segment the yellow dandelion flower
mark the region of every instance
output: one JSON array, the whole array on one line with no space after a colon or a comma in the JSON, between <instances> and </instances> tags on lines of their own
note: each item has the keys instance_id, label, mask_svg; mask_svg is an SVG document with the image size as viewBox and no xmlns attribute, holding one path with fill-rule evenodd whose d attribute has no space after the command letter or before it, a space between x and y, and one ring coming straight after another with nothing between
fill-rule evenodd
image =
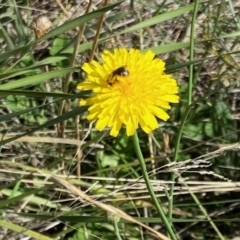
<instances>
[{"instance_id":1,"label":"yellow dandelion flower","mask_svg":"<svg viewBox=\"0 0 240 240\"><path fill-rule=\"evenodd\" d=\"M177 103L179 102L177 81L170 75L164 73L165 68L165 64L160 58L155 58L155 54L151 51L143 53L136 49L130 49L130 50L123 48L119 49L114 49L113 52L105 50L102 55L102 62L100 63L93 61L90 63L84 63L82 68L87 74L87 80L78 85L78 89L85 90L92 90L93 94L88 98L80 101L80 105L89 105L87 119L91 121L96 119L96 129L101 131L108 126L111 130L109 135L117 136L122 126L125 126L127 135L131 136L139 126L148 134L159 126L156 117L165 121L169 119L169 115L164 111L171 108L170 103Z\"/></svg>"}]
</instances>

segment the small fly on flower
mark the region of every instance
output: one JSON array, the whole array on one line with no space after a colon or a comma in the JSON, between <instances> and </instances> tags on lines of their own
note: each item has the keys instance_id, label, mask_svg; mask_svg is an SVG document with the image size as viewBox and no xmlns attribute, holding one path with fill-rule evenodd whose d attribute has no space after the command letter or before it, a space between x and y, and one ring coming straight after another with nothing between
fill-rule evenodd
<instances>
[{"instance_id":1,"label":"small fly on flower","mask_svg":"<svg viewBox=\"0 0 240 240\"><path fill-rule=\"evenodd\" d=\"M112 86L114 83L118 81L118 76L124 77L129 75L129 72L125 66L122 66L118 68L112 72L109 76L107 80L107 83Z\"/></svg>"},{"instance_id":2,"label":"small fly on flower","mask_svg":"<svg viewBox=\"0 0 240 240\"><path fill-rule=\"evenodd\" d=\"M39 38L48 32L52 25L51 21L49 19L46 15L41 15L39 16L33 20L33 21L30 26L34 30L36 38Z\"/></svg>"}]
</instances>

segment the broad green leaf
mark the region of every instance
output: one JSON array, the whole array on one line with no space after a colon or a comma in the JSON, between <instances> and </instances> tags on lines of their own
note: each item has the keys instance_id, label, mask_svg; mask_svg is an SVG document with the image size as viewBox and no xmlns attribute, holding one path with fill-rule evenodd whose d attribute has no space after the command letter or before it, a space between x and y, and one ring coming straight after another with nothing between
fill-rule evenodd
<instances>
[{"instance_id":1,"label":"broad green leaf","mask_svg":"<svg viewBox=\"0 0 240 240\"><path fill-rule=\"evenodd\" d=\"M194 5L190 5L174 10L172 10L168 12L161 14L155 16L149 19L147 19L126 29L119 34L121 34L136 31L150 26L155 25L160 23L174 18L182 15L192 10L193 10Z\"/></svg>"},{"instance_id":2,"label":"broad green leaf","mask_svg":"<svg viewBox=\"0 0 240 240\"><path fill-rule=\"evenodd\" d=\"M52 64L53 65L67 59L69 59L69 57L67 56L52 56L54 57L49 57L42 60L33 65L35 67L39 66L44 65Z\"/></svg>"},{"instance_id":3,"label":"broad green leaf","mask_svg":"<svg viewBox=\"0 0 240 240\"><path fill-rule=\"evenodd\" d=\"M13 78L13 77L25 75L29 74L30 75L37 74L37 70L33 70L28 68L23 68L25 69L18 69L11 72L4 73L0 74L0 81L10 79L8 78Z\"/></svg>"},{"instance_id":4,"label":"broad green leaf","mask_svg":"<svg viewBox=\"0 0 240 240\"><path fill-rule=\"evenodd\" d=\"M161 46L153 47L146 49L145 49L141 52L147 52L149 50L153 51L156 54L161 54L175 51L185 48L189 47L190 43L188 42L181 42L177 43L173 43L167 44Z\"/></svg>"},{"instance_id":5,"label":"broad green leaf","mask_svg":"<svg viewBox=\"0 0 240 240\"><path fill-rule=\"evenodd\" d=\"M32 98L42 98L46 97L59 98L76 98L75 95L69 94L59 93L47 92L31 91L13 90L0 90L0 95L3 96L7 96L11 95L18 96L24 96Z\"/></svg>"},{"instance_id":6,"label":"broad green leaf","mask_svg":"<svg viewBox=\"0 0 240 240\"><path fill-rule=\"evenodd\" d=\"M184 131L183 129L184 134L188 136L189 137L199 140L202 140L203 138L203 123L198 123L200 124L185 124L184 127Z\"/></svg>"},{"instance_id":7,"label":"broad green leaf","mask_svg":"<svg viewBox=\"0 0 240 240\"><path fill-rule=\"evenodd\" d=\"M11 81L5 84L0 85L0 90L9 90L24 87L37 85L46 81L47 80L65 75L68 73L78 69L77 67L73 67L73 68L64 69L56 70L48 72L40 73L42 74L35 75L20 79L20 80Z\"/></svg>"},{"instance_id":8,"label":"broad green leaf","mask_svg":"<svg viewBox=\"0 0 240 240\"><path fill-rule=\"evenodd\" d=\"M238 37L240 36L240 31L236 31L236 32L225 34L221 35L220 39L221 38L225 38Z\"/></svg>"}]
</instances>

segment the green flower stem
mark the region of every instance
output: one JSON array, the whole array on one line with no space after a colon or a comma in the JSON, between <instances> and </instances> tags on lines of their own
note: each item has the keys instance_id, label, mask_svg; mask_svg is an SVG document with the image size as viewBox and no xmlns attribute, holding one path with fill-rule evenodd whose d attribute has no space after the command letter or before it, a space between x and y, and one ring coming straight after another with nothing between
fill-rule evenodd
<instances>
[{"instance_id":1,"label":"green flower stem","mask_svg":"<svg viewBox=\"0 0 240 240\"><path fill-rule=\"evenodd\" d=\"M139 139L138 138L137 133L136 131L133 137L133 142L135 150L136 153L139 160L140 166L142 171L143 177L145 181L148 191L155 206L160 216L162 221L166 228L168 233L172 240L177 240L176 236L173 231L170 223L166 217L166 216L162 207L159 203L157 198L152 187L148 174L146 166L141 150L139 143Z\"/></svg>"}]
</instances>

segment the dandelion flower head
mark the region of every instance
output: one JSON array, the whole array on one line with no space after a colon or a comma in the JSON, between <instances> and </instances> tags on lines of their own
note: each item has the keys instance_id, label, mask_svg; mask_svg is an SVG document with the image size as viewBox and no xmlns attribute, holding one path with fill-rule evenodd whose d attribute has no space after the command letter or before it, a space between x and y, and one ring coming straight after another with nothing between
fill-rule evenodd
<instances>
[{"instance_id":1,"label":"dandelion flower head","mask_svg":"<svg viewBox=\"0 0 240 240\"><path fill-rule=\"evenodd\" d=\"M177 81L170 75L164 73L165 67L165 62L158 58L155 58L155 54L151 51L143 53L136 49L116 48L112 52L105 50L101 56L102 60L100 63L94 60L89 63L84 63L82 68L87 74L87 79L78 85L78 89L85 90L92 90L92 95L88 98L80 101L80 105L89 105L87 119L91 121L96 120L96 129L101 131L107 127L110 128L110 135L117 136L122 126L126 127L126 132L128 136L132 136L139 126L148 134L158 127L157 117L165 122L169 117L165 110L171 108L170 103L177 103L179 102Z\"/></svg>"}]
</instances>

